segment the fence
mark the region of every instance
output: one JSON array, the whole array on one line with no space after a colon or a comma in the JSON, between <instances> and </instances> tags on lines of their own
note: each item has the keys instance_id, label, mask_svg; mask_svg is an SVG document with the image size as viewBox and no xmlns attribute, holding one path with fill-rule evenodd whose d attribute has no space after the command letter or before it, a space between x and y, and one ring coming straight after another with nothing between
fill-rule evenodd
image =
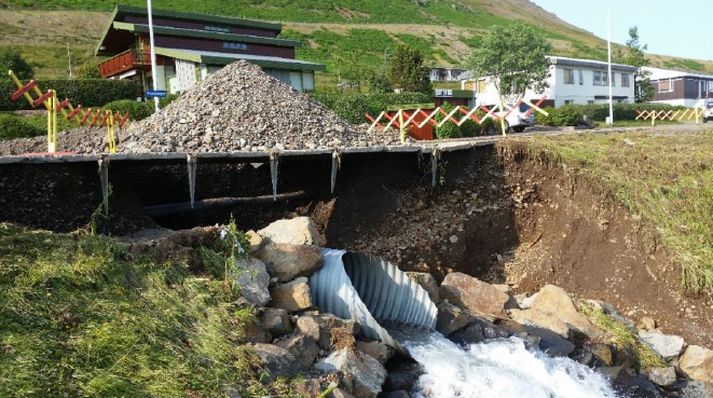
<instances>
[{"instance_id":1,"label":"fence","mask_svg":"<svg viewBox=\"0 0 713 398\"><path fill-rule=\"evenodd\" d=\"M674 121L695 120L696 124L700 124L702 116L704 112L702 108L690 108L682 110L664 110L658 111L654 110L646 111L648 110L637 111L636 120L651 120L651 126L655 125L656 120L667 121Z\"/></svg>"}]
</instances>

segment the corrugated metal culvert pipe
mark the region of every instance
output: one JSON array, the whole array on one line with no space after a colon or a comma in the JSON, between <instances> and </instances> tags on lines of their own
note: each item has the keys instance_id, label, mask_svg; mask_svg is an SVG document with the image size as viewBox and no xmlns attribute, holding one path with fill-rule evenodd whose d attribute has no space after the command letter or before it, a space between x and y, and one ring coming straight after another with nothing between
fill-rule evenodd
<instances>
[{"instance_id":1,"label":"corrugated metal culvert pipe","mask_svg":"<svg viewBox=\"0 0 713 398\"><path fill-rule=\"evenodd\" d=\"M437 309L425 290L394 265L380 258L346 251L326 248L321 250L325 260L324 266L310 278L310 285L313 302L322 310L346 319L351 319L359 323L362 334L369 338L377 339L401 352L405 352L399 344L378 322L386 322L434 329L436 323Z\"/></svg>"}]
</instances>

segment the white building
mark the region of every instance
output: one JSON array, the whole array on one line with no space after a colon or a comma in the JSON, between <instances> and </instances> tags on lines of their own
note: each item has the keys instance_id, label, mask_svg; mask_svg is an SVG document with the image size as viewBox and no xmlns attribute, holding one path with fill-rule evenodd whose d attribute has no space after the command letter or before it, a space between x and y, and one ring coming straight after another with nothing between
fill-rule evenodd
<instances>
[{"instance_id":1,"label":"white building","mask_svg":"<svg viewBox=\"0 0 713 398\"><path fill-rule=\"evenodd\" d=\"M701 107L707 99L713 98L713 75L708 75L667 69L644 67L643 70L650 73L649 78L653 86L654 94L652 102L663 103L671 105L680 105L688 107Z\"/></svg>"},{"instance_id":2,"label":"white building","mask_svg":"<svg viewBox=\"0 0 713 398\"><path fill-rule=\"evenodd\" d=\"M550 68L549 76L546 80L547 86L542 92L537 92L531 89L527 90L524 98L533 101L537 101L545 96L546 100L542 106L553 106L557 107L567 104L579 104L608 103L609 97L607 62L553 56L549 56ZM626 102L635 102L634 79L635 67L621 64L612 64L613 86L612 95L614 102ZM462 88L476 91L476 105L497 105L499 96L491 78L480 78L477 83L473 79L461 81Z\"/></svg>"}]
</instances>

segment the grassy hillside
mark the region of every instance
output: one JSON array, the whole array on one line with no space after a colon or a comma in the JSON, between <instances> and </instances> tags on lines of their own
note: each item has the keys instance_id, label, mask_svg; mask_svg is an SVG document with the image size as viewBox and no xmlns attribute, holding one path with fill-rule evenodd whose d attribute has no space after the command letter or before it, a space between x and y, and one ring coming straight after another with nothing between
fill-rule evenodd
<instances>
[{"instance_id":1,"label":"grassy hillside","mask_svg":"<svg viewBox=\"0 0 713 398\"><path fill-rule=\"evenodd\" d=\"M383 66L385 57L398 43L405 43L421 48L430 63L442 65L461 65L481 36L492 26L522 23L530 25L548 38L558 55L602 59L606 56L604 42L590 33L570 25L526 0L428 0L426 6L420 6L413 0L295 0L254 0L222 1L154 0L154 7L277 21L285 23L284 37L300 39L307 44L298 51L298 58L327 63L329 76L341 74L347 69L374 70ZM8 7L0 15L1 46L12 46L20 49L36 68L40 77L59 77L67 74L66 44L70 44L76 64L91 59L93 49L115 3L96 0L58 0L50 2L40 2L25 0L0 0L0 7ZM652 56L654 65L713 72L713 62ZM122 0L124 4L143 6L144 0Z\"/></svg>"}]
</instances>

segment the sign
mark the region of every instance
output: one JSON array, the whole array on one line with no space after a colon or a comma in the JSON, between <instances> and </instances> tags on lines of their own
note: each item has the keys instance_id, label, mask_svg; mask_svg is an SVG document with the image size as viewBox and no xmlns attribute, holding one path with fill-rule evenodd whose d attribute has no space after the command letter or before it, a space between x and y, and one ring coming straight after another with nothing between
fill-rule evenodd
<instances>
[{"instance_id":1,"label":"sign","mask_svg":"<svg viewBox=\"0 0 713 398\"><path fill-rule=\"evenodd\" d=\"M146 91L146 97L149 98L163 98L167 96L167 92L164 90L150 90Z\"/></svg>"},{"instance_id":2,"label":"sign","mask_svg":"<svg viewBox=\"0 0 713 398\"><path fill-rule=\"evenodd\" d=\"M436 89L435 92L435 96L438 97L452 97L453 95L453 90L447 89Z\"/></svg>"}]
</instances>

